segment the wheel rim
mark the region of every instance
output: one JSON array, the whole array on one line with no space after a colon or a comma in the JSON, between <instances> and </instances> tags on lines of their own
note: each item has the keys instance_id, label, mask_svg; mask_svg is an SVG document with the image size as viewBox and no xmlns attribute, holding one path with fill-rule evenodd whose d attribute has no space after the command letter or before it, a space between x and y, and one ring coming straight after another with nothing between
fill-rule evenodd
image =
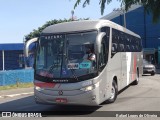
<instances>
[{"instance_id":1,"label":"wheel rim","mask_svg":"<svg viewBox=\"0 0 160 120\"><path fill-rule=\"evenodd\" d=\"M115 89L112 85L111 94L111 95L110 99L114 99L115 95Z\"/></svg>"}]
</instances>

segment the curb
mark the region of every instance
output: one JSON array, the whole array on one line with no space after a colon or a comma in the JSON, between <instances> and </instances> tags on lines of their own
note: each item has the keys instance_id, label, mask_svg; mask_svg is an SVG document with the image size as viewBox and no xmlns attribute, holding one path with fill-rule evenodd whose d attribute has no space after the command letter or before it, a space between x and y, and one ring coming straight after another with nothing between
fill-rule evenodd
<instances>
[{"instance_id":1,"label":"curb","mask_svg":"<svg viewBox=\"0 0 160 120\"><path fill-rule=\"evenodd\" d=\"M34 92L30 92L28 93L24 93L16 94L6 95L0 96L0 99L3 98L13 97L25 95L30 95L34 94Z\"/></svg>"}]
</instances>

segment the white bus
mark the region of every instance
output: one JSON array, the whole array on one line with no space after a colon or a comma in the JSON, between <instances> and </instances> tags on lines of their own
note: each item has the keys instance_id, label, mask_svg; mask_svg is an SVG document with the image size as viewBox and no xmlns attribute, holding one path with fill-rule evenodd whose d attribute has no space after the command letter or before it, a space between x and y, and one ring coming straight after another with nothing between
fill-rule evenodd
<instances>
[{"instance_id":1,"label":"white bus","mask_svg":"<svg viewBox=\"0 0 160 120\"><path fill-rule=\"evenodd\" d=\"M107 20L88 20L84 21L80 21L68 22L49 26L42 31L40 38L36 38L29 40L26 44L25 52L27 57L30 43L37 41L38 45L35 58L34 68L35 72L34 79L34 91L35 99L36 103L45 104L59 104L86 105L93 106L101 104L103 102L113 103L116 100L118 92L130 84L138 84L139 78L143 72L143 66L142 64L143 60L141 39L140 36L130 31L119 25Z\"/></svg>"}]
</instances>

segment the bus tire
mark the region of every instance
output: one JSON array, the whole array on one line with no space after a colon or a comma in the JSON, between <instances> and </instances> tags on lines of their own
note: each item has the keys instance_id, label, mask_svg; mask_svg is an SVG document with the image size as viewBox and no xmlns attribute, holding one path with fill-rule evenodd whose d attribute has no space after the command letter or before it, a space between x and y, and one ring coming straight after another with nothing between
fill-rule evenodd
<instances>
[{"instance_id":1,"label":"bus tire","mask_svg":"<svg viewBox=\"0 0 160 120\"><path fill-rule=\"evenodd\" d=\"M118 94L118 90L117 83L116 84L115 80L113 80L112 84L111 97L105 101L107 102L105 103L114 103L116 99Z\"/></svg>"},{"instance_id":2,"label":"bus tire","mask_svg":"<svg viewBox=\"0 0 160 120\"><path fill-rule=\"evenodd\" d=\"M138 85L139 81L139 70L137 68L136 80L131 84L134 85Z\"/></svg>"}]
</instances>

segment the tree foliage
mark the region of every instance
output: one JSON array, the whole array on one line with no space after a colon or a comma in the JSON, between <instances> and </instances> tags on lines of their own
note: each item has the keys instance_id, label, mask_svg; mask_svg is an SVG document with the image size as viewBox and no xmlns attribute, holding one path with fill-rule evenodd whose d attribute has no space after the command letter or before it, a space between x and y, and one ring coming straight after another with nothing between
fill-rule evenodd
<instances>
[{"instance_id":1,"label":"tree foliage","mask_svg":"<svg viewBox=\"0 0 160 120\"><path fill-rule=\"evenodd\" d=\"M158 22L158 21L160 17L160 0L116 0L121 2L121 6L125 5L126 12L130 7L131 5L135 4L139 4L143 6L144 6L146 12L148 13L152 13L153 15L153 22ZM105 5L110 3L111 2L113 1L111 0L99 0L99 3L101 11L101 15L103 15L105 7ZM83 6L84 8L87 4L89 5L91 0L84 0L83 2ZM76 0L74 7L74 9L79 5L82 0Z\"/></svg>"},{"instance_id":2,"label":"tree foliage","mask_svg":"<svg viewBox=\"0 0 160 120\"><path fill-rule=\"evenodd\" d=\"M36 37L40 37L41 32L47 27L51 25L58 24L59 23L68 22L72 21L72 19L68 19L67 21L67 19L61 20L62 19L58 20L54 19L55 20L48 21L43 25L40 27L37 28L39 29L35 29L27 35L25 37L25 41L29 41L28 40ZM81 20L87 20L90 18L85 18L87 19L79 19L76 21Z\"/></svg>"},{"instance_id":3,"label":"tree foliage","mask_svg":"<svg viewBox=\"0 0 160 120\"><path fill-rule=\"evenodd\" d=\"M71 21L71 19L67 20L68 19L60 20L62 19L58 20L54 19L55 20L48 21L43 25L40 27L37 28L39 29L35 29L27 35L26 34L25 39L26 41L35 37L39 37L42 31L47 27L51 25L58 24L58 23L67 22Z\"/></svg>"}]
</instances>

